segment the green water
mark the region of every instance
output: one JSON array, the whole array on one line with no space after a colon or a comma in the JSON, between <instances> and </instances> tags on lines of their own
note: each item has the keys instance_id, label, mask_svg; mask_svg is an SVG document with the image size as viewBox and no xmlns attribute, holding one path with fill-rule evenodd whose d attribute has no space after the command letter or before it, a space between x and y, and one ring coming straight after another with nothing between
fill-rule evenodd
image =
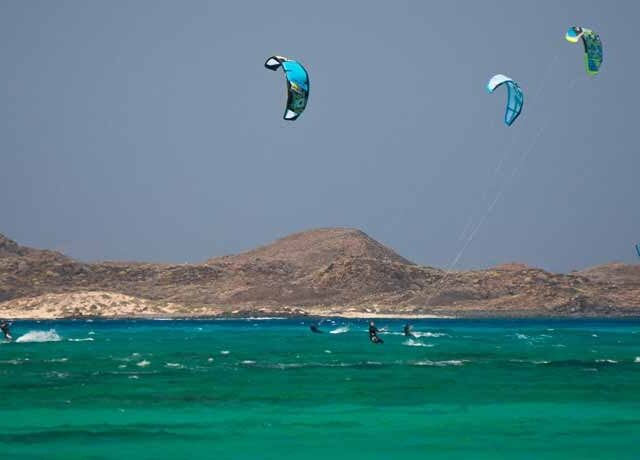
<instances>
[{"instance_id":1,"label":"green water","mask_svg":"<svg viewBox=\"0 0 640 460\"><path fill-rule=\"evenodd\" d=\"M116 321L16 322L12 331L18 342L0 345L0 453L22 459L344 459L523 458L640 459L640 320L600 321L507 321L433 320L413 323L420 336L410 340L399 334L402 321L378 321L392 333L383 335L384 345L372 345L368 340L365 321L322 323L323 334L310 334L306 320L235 321ZM335 335L327 332L346 325L349 331Z\"/></svg>"}]
</instances>

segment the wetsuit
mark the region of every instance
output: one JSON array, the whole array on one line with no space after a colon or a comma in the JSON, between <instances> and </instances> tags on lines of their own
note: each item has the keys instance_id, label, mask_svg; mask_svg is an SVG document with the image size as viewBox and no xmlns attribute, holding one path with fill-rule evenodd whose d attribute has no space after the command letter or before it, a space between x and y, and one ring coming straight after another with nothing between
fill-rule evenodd
<instances>
[{"instance_id":1,"label":"wetsuit","mask_svg":"<svg viewBox=\"0 0 640 460\"><path fill-rule=\"evenodd\" d=\"M4 338L7 340L12 340L12 337L10 332L8 323L7 323L3 321L0 325L0 329L4 335Z\"/></svg>"},{"instance_id":2,"label":"wetsuit","mask_svg":"<svg viewBox=\"0 0 640 460\"><path fill-rule=\"evenodd\" d=\"M403 331L405 336L409 337L413 337L413 333L411 331L411 325L407 324L404 327Z\"/></svg>"},{"instance_id":3,"label":"wetsuit","mask_svg":"<svg viewBox=\"0 0 640 460\"><path fill-rule=\"evenodd\" d=\"M370 341L377 344L381 344L385 342L376 334L380 331L379 330L375 325L370 325L369 328L369 333Z\"/></svg>"},{"instance_id":4,"label":"wetsuit","mask_svg":"<svg viewBox=\"0 0 640 460\"><path fill-rule=\"evenodd\" d=\"M315 333L322 333L322 331L317 328L319 327L315 324L311 324L310 326L310 330Z\"/></svg>"}]
</instances>

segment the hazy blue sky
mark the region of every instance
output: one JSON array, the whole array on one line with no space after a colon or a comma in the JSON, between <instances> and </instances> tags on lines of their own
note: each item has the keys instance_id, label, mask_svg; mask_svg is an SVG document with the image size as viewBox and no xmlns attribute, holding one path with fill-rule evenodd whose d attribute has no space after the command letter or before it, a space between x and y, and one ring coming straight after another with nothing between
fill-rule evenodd
<instances>
[{"instance_id":1,"label":"hazy blue sky","mask_svg":"<svg viewBox=\"0 0 640 460\"><path fill-rule=\"evenodd\" d=\"M353 1L1 1L0 6L0 231L23 244L56 249L83 260L112 259L193 262L262 245L290 233L316 227L346 226L359 228L416 262L446 267L460 250L469 219L479 220L497 192L504 192L456 267L482 267L513 260L559 271L615 260L634 261L634 243L640 241L638 89L640 1ZM281 120L285 99L283 75L263 69L264 60L275 53L301 60L311 75L311 94L306 113L294 123ZM567 43L563 36L570 25L583 25L599 32L606 48L603 69L594 79L585 73L581 46ZM511 129L502 124L506 96L502 90L489 95L484 86L495 72L517 79L525 92L525 111ZM531 151L512 182L508 179L529 147ZM497 175L493 173L504 155L506 159Z\"/></svg>"}]
</instances>

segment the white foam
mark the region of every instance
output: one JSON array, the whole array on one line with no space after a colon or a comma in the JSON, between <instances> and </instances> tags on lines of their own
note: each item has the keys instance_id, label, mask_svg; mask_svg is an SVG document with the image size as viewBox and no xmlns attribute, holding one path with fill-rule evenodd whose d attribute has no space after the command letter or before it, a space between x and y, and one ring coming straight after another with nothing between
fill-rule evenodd
<instances>
[{"instance_id":1,"label":"white foam","mask_svg":"<svg viewBox=\"0 0 640 460\"><path fill-rule=\"evenodd\" d=\"M331 350L324 350L324 353L329 354L333 353L332 352Z\"/></svg>"},{"instance_id":2,"label":"white foam","mask_svg":"<svg viewBox=\"0 0 640 460\"><path fill-rule=\"evenodd\" d=\"M529 339L529 337L527 335L519 333L516 333L516 338L523 340Z\"/></svg>"},{"instance_id":3,"label":"white foam","mask_svg":"<svg viewBox=\"0 0 640 460\"><path fill-rule=\"evenodd\" d=\"M272 368L279 369L283 370L291 368L297 368L306 367L306 365L299 363L277 363L275 364L265 366L268 368Z\"/></svg>"},{"instance_id":4,"label":"white foam","mask_svg":"<svg viewBox=\"0 0 640 460\"><path fill-rule=\"evenodd\" d=\"M420 338L424 337L435 338L447 336L447 334L443 333L424 332L416 331L412 331L412 334L416 337Z\"/></svg>"},{"instance_id":5,"label":"white foam","mask_svg":"<svg viewBox=\"0 0 640 460\"><path fill-rule=\"evenodd\" d=\"M224 350L220 351L220 354L222 355L226 355L230 354L230 351L228 350Z\"/></svg>"},{"instance_id":6,"label":"white foam","mask_svg":"<svg viewBox=\"0 0 640 460\"><path fill-rule=\"evenodd\" d=\"M45 361L47 362L54 363L58 363L67 362L68 360L68 358L64 357L62 358L56 358Z\"/></svg>"},{"instance_id":7,"label":"white foam","mask_svg":"<svg viewBox=\"0 0 640 460\"><path fill-rule=\"evenodd\" d=\"M31 331L23 335L16 340L16 342L21 343L33 343L56 342L63 340L54 329L47 331Z\"/></svg>"},{"instance_id":8,"label":"white foam","mask_svg":"<svg viewBox=\"0 0 640 460\"><path fill-rule=\"evenodd\" d=\"M45 377L64 379L68 377L69 377L69 373L63 372L51 371L53 372L48 372Z\"/></svg>"},{"instance_id":9,"label":"white foam","mask_svg":"<svg viewBox=\"0 0 640 460\"><path fill-rule=\"evenodd\" d=\"M617 364L618 362L619 361L608 359L599 359L595 361L598 363L602 363Z\"/></svg>"},{"instance_id":10,"label":"white foam","mask_svg":"<svg viewBox=\"0 0 640 460\"><path fill-rule=\"evenodd\" d=\"M165 367L170 368L182 368L183 366L181 364L177 363L173 363L167 362L166 364L165 362Z\"/></svg>"},{"instance_id":11,"label":"white foam","mask_svg":"<svg viewBox=\"0 0 640 460\"><path fill-rule=\"evenodd\" d=\"M209 357L207 361L209 362L213 362L214 360L214 358L210 357Z\"/></svg>"},{"instance_id":12,"label":"white foam","mask_svg":"<svg viewBox=\"0 0 640 460\"><path fill-rule=\"evenodd\" d=\"M343 326L339 327L328 332L331 334L339 334L346 333L350 331L350 328L347 326Z\"/></svg>"},{"instance_id":13,"label":"white foam","mask_svg":"<svg viewBox=\"0 0 640 460\"><path fill-rule=\"evenodd\" d=\"M640 355L639 357L635 357L634 362L635 363L640 363Z\"/></svg>"},{"instance_id":14,"label":"white foam","mask_svg":"<svg viewBox=\"0 0 640 460\"><path fill-rule=\"evenodd\" d=\"M433 366L437 367L456 366L462 366L466 360L452 360L436 361L426 360L424 361L417 361L412 363L413 365L420 366Z\"/></svg>"},{"instance_id":15,"label":"white foam","mask_svg":"<svg viewBox=\"0 0 640 460\"><path fill-rule=\"evenodd\" d=\"M246 365L251 365L256 364L256 361L252 360L244 360L240 363Z\"/></svg>"},{"instance_id":16,"label":"white foam","mask_svg":"<svg viewBox=\"0 0 640 460\"><path fill-rule=\"evenodd\" d=\"M140 367L146 367L150 365L150 362L146 360L139 361L136 365Z\"/></svg>"},{"instance_id":17,"label":"white foam","mask_svg":"<svg viewBox=\"0 0 640 460\"><path fill-rule=\"evenodd\" d=\"M419 347L432 347L435 345L431 344L427 344L413 339L409 339L405 341L402 344L406 346Z\"/></svg>"},{"instance_id":18,"label":"white foam","mask_svg":"<svg viewBox=\"0 0 640 460\"><path fill-rule=\"evenodd\" d=\"M90 341L94 341L94 338L90 337L86 337L88 338L80 338L76 339L72 338L68 339L68 341L73 342L81 342Z\"/></svg>"}]
</instances>

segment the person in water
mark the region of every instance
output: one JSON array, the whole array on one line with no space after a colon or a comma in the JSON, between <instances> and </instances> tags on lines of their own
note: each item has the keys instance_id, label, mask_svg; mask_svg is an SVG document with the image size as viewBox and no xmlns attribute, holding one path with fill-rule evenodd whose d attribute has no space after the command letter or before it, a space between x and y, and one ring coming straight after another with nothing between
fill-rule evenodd
<instances>
[{"instance_id":1,"label":"person in water","mask_svg":"<svg viewBox=\"0 0 640 460\"><path fill-rule=\"evenodd\" d=\"M310 326L310 328L311 332L316 333L322 333L322 331L321 331L316 323L312 323Z\"/></svg>"},{"instance_id":2,"label":"person in water","mask_svg":"<svg viewBox=\"0 0 640 460\"><path fill-rule=\"evenodd\" d=\"M404 327L403 330L404 335L408 337L414 337L414 335L412 332L412 327L411 325L407 323Z\"/></svg>"},{"instance_id":3,"label":"person in water","mask_svg":"<svg viewBox=\"0 0 640 460\"><path fill-rule=\"evenodd\" d=\"M376 327L374 322L372 320L369 324L369 337L371 342L375 344L380 344L384 343L383 340L376 334L381 331Z\"/></svg>"},{"instance_id":4,"label":"person in water","mask_svg":"<svg viewBox=\"0 0 640 460\"><path fill-rule=\"evenodd\" d=\"M4 335L4 338L9 341L11 341L12 337L10 332L9 325L5 320L2 320L2 322L0 322L0 329Z\"/></svg>"}]
</instances>

